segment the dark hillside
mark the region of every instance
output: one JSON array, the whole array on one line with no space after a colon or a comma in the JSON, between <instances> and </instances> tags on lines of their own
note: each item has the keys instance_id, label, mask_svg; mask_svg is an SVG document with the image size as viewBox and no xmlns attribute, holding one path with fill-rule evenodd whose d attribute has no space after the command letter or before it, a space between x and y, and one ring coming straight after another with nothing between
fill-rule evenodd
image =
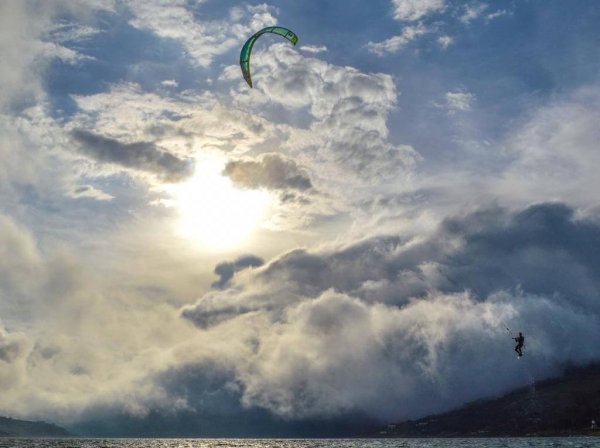
<instances>
[{"instance_id":1,"label":"dark hillside","mask_svg":"<svg viewBox=\"0 0 600 448\"><path fill-rule=\"evenodd\" d=\"M6 417L0 417L0 437L67 437L72 435L66 430L56 425L44 422L36 422L14 419Z\"/></svg>"},{"instance_id":2,"label":"dark hillside","mask_svg":"<svg viewBox=\"0 0 600 448\"><path fill-rule=\"evenodd\" d=\"M543 381L515 391L500 398L478 401L446 413L390 425L381 431L379 436L388 437L453 437L476 436L520 436L594 434L590 427L593 418L600 426L600 364L586 367L568 369L562 377Z\"/></svg>"}]
</instances>

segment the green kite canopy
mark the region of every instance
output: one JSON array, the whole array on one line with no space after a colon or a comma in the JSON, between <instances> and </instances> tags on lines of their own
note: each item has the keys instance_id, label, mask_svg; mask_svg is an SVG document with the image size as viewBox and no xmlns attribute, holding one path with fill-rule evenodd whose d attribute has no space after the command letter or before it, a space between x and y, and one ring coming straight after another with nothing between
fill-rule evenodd
<instances>
[{"instance_id":1,"label":"green kite canopy","mask_svg":"<svg viewBox=\"0 0 600 448\"><path fill-rule=\"evenodd\" d=\"M259 31L248 39L242 48L240 55L240 65L244 78L250 87L252 88L252 83L249 64L252 49L255 42L262 34L269 33L277 34L284 37L289 40L292 44L296 45L298 39L297 35L290 30L282 27L272 26L274 27L267 27Z\"/></svg>"}]
</instances>

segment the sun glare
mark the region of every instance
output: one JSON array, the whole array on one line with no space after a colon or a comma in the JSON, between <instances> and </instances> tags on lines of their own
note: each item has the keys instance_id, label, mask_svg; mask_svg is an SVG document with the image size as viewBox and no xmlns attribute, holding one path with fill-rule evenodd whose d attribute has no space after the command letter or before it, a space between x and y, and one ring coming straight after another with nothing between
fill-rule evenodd
<instances>
[{"instance_id":1,"label":"sun glare","mask_svg":"<svg viewBox=\"0 0 600 448\"><path fill-rule=\"evenodd\" d=\"M172 186L169 191L173 196L173 203L177 209L179 216L178 230L181 235L194 241L211 250L227 250L249 239L251 235L258 227L266 212L269 201L269 194L263 191L251 190L242 190L235 187L229 178L221 174L226 163L222 158L212 155L197 158L195 172L192 178L184 183Z\"/></svg>"}]
</instances>

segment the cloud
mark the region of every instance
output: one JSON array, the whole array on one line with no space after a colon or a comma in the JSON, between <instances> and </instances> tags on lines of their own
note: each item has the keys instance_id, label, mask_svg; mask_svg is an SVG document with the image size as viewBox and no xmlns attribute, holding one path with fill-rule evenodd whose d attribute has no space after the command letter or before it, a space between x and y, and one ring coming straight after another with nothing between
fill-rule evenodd
<instances>
[{"instance_id":1,"label":"cloud","mask_svg":"<svg viewBox=\"0 0 600 448\"><path fill-rule=\"evenodd\" d=\"M206 306L200 312L198 307L187 307L182 309L181 315L182 317L191 321L198 327L202 329L207 329L214 326L231 319L256 310L250 307L247 307L243 305L229 306L220 305L213 308Z\"/></svg>"},{"instance_id":2,"label":"cloud","mask_svg":"<svg viewBox=\"0 0 600 448\"><path fill-rule=\"evenodd\" d=\"M10 365L20 358L26 357L31 348L27 340L24 335L16 334L8 334L0 328L0 360Z\"/></svg>"},{"instance_id":3,"label":"cloud","mask_svg":"<svg viewBox=\"0 0 600 448\"><path fill-rule=\"evenodd\" d=\"M357 181L366 183L379 181L383 177L393 175L396 179L403 178L399 173L409 173L419 157L411 146L389 143L388 138L387 117L396 105L396 88L391 76L380 73L364 73L354 68L337 66L315 58L304 57L288 45L274 44L268 51L254 55L255 71L253 75L256 88L250 93L237 95L236 100L242 105L252 110L256 108L264 109L275 104L289 111L306 111L310 118L308 130L286 126L281 130L289 136L281 148L290 157L301 162L311 175L311 183L320 190L319 184L328 184L326 189L343 195L349 191L340 184L352 178L354 195L359 193Z\"/></svg>"},{"instance_id":4,"label":"cloud","mask_svg":"<svg viewBox=\"0 0 600 448\"><path fill-rule=\"evenodd\" d=\"M53 26L48 32L48 34L52 41L59 43L80 43L91 39L102 33L103 31L97 28L95 28L87 24L82 24L74 22L62 22Z\"/></svg>"},{"instance_id":5,"label":"cloud","mask_svg":"<svg viewBox=\"0 0 600 448\"><path fill-rule=\"evenodd\" d=\"M138 259L136 270L127 260L121 271L112 264L98 247L88 251L79 251L74 242L56 241L50 231L45 234L45 244L40 244L28 227L0 214L0 302L0 316L11 325L0 326L0 384L4 391L0 399L0 413L29 418L41 415L51 416L53 421L70 422L84 411L103 407L108 403L114 408L140 413L146 410L173 407L174 403L153 380L153 375L171 365L173 360L167 353L177 340L193 337L179 319L175 310L163 300L149 301L150 292L137 293L128 285L132 277L143 272L142 261ZM143 328L129 325L133 319L140 319ZM118 249L110 245L108 251L114 256ZM102 278L109 271L110 282L106 283ZM161 282L156 276L151 283L154 287ZM78 235L69 229L72 238ZM44 222L48 229L51 222Z\"/></svg>"},{"instance_id":6,"label":"cloud","mask_svg":"<svg viewBox=\"0 0 600 448\"><path fill-rule=\"evenodd\" d=\"M130 24L137 28L149 30L164 38L174 39L180 42L192 58L193 62L199 66L206 67L210 65L216 56L220 55L240 46L242 42L255 32L262 28L276 24L276 19L273 15L274 9L266 4L239 6L231 8L227 17L217 20L207 20L201 21L197 19L197 12L185 1L181 0L165 3L160 1L134 0L127 3L133 15ZM202 9L201 4L196 7Z\"/></svg>"},{"instance_id":7,"label":"cloud","mask_svg":"<svg viewBox=\"0 0 600 448\"><path fill-rule=\"evenodd\" d=\"M179 181L191 175L192 165L190 161L181 159L165 151L158 149L154 143L146 142L125 143L80 129L77 129L71 132L71 136L79 145L82 152L101 162L106 162L154 173L169 181Z\"/></svg>"},{"instance_id":8,"label":"cloud","mask_svg":"<svg viewBox=\"0 0 600 448\"><path fill-rule=\"evenodd\" d=\"M394 36L384 41L375 43L376 42L368 42L367 49L371 52L379 56L383 56L387 53L396 53L418 37L431 31L422 24L420 23L415 26L408 26L404 27L401 35Z\"/></svg>"},{"instance_id":9,"label":"cloud","mask_svg":"<svg viewBox=\"0 0 600 448\"><path fill-rule=\"evenodd\" d=\"M144 91L139 84L126 83L113 85L108 91L92 95L73 97L79 109L70 121L69 128L80 129L94 129L94 132L122 140L135 140L140 141L155 140L174 154L186 159L194 156L199 147L221 151L225 153L234 151L241 154L272 136L275 126L263 117L230 107L218 100L216 96L209 92L196 93L188 91L172 95Z\"/></svg>"},{"instance_id":10,"label":"cloud","mask_svg":"<svg viewBox=\"0 0 600 448\"><path fill-rule=\"evenodd\" d=\"M489 22L503 16L511 14L510 13L510 12L506 10L497 10L497 11L486 15L486 22Z\"/></svg>"},{"instance_id":11,"label":"cloud","mask_svg":"<svg viewBox=\"0 0 600 448\"><path fill-rule=\"evenodd\" d=\"M237 160L228 162L224 169L223 174L230 177L234 184L246 188L256 189L261 188L276 190L288 190L286 189L305 191L311 189L312 185L309 176L292 160L287 160L277 154L264 154L258 161L246 160Z\"/></svg>"},{"instance_id":12,"label":"cloud","mask_svg":"<svg viewBox=\"0 0 600 448\"><path fill-rule=\"evenodd\" d=\"M259 257L251 255L238 257L234 262L224 262L220 263L215 267L214 272L216 274L220 277L219 280L213 283L211 287L220 289L226 287L234 276L236 272L252 267L259 267L264 264L264 260Z\"/></svg>"},{"instance_id":13,"label":"cloud","mask_svg":"<svg viewBox=\"0 0 600 448\"><path fill-rule=\"evenodd\" d=\"M390 283L380 290L375 286L373 291L391 291L391 296L373 296L373 300L402 305L411 297L426 295L429 290L439 290L447 292L474 291L477 296L485 297L498 290L515 288L519 283L525 291L542 295L550 294L554 291L562 291L572 300L581 295L575 288L589 291L586 299L592 303L592 292L600 287L595 277L579 278L580 273L593 270L598 259L591 252L586 255L580 252L581 241L597 239L599 228L593 221L577 221L567 206L552 203L533 206L513 216L501 209L485 209L468 217L445 220L437 234L418 244L410 240L394 236L372 238L329 253L316 254L301 250L293 251L273 261L257 275L267 283L284 284L288 294L315 296L330 288L371 301L371 292L366 285L382 281ZM561 273L572 279L568 285ZM571 265L572 270L560 266ZM528 258L523 258L522 253L528 253ZM536 281L536 275L545 280Z\"/></svg>"},{"instance_id":14,"label":"cloud","mask_svg":"<svg viewBox=\"0 0 600 448\"><path fill-rule=\"evenodd\" d=\"M12 219L4 215L0 215L0 252L3 256L0 259L0 278L2 285L2 291L9 297L26 295L30 288L34 286L40 275L40 258L34 240L28 233L23 231Z\"/></svg>"},{"instance_id":15,"label":"cloud","mask_svg":"<svg viewBox=\"0 0 600 448\"><path fill-rule=\"evenodd\" d=\"M81 185L75 186L71 194L72 198L92 198L98 200L109 200L114 199L114 197L90 185Z\"/></svg>"},{"instance_id":16,"label":"cloud","mask_svg":"<svg viewBox=\"0 0 600 448\"><path fill-rule=\"evenodd\" d=\"M600 289L600 257L589 242L600 240L600 226L596 220L576 218L573 210L562 204L547 203L532 206L515 213L499 208L484 209L469 215L446 220L432 236L414 238L394 236L372 238L344 247L319 252L296 250L277 258L250 275L232 282L230 289L209 293L181 313L210 335L237 334L249 344L241 363L232 359L230 366L243 391L242 402L247 406L258 406L288 418L324 417L355 411L385 421L405 419L445 410L475 399L502 393L532 380L519 374L505 326L526 333L530 374L537 380L556 374L567 363L585 363L600 358L600 349L593 343L600 334L600 310L596 298Z\"/></svg>"},{"instance_id":17,"label":"cloud","mask_svg":"<svg viewBox=\"0 0 600 448\"><path fill-rule=\"evenodd\" d=\"M600 111L600 88L596 85L583 87L553 100L536 109L515 126L507 136L503 153L509 158L509 162L491 186L495 195L510 203L523 203L523 201L539 201L556 200L565 202L573 206L586 208L596 202L594 192L600 187L595 167L600 161L596 143L600 137L600 130L596 124Z\"/></svg>"},{"instance_id":18,"label":"cloud","mask_svg":"<svg viewBox=\"0 0 600 448\"><path fill-rule=\"evenodd\" d=\"M394 11L394 19L402 21L416 21L432 13L440 11L445 7L445 0L392 0Z\"/></svg>"},{"instance_id":19,"label":"cloud","mask_svg":"<svg viewBox=\"0 0 600 448\"><path fill-rule=\"evenodd\" d=\"M185 407L180 406L169 409L161 409L144 416L132 415L118 410L109 408L91 415L85 416L89 419L78 424L73 428L80 434L94 434L98 437L132 437L166 435L202 438L213 437L245 437L274 438L341 437L378 427L365 415L346 415L329 419L311 419L303 421L284 419L259 408L240 406L240 388L230 370L220 362L212 360L203 360L166 372L159 376L159 382L163 388L175 396L187 397Z\"/></svg>"},{"instance_id":20,"label":"cloud","mask_svg":"<svg viewBox=\"0 0 600 448\"><path fill-rule=\"evenodd\" d=\"M0 386L4 390L17 389L23 386L27 381L27 359L32 349L32 344L25 334L18 332L9 333L0 326Z\"/></svg>"},{"instance_id":21,"label":"cloud","mask_svg":"<svg viewBox=\"0 0 600 448\"><path fill-rule=\"evenodd\" d=\"M163 80L160 84L166 87L178 87L178 85L177 81L173 80Z\"/></svg>"},{"instance_id":22,"label":"cloud","mask_svg":"<svg viewBox=\"0 0 600 448\"><path fill-rule=\"evenodd\" d=\"M476 98L475 95L467 91L461 90L456 91L450 91L445 94L445 103L441 104L436 103L436 107L443 108L447 110L449 114L453 114L459 111L464 112L471 110L471 107Z\"/></svg>"},{"instance_id":23,"label":"cloud","mask_svg":"<svg viewBox=\"0 0 600 448\"><path fill-rule=\"evenodd\" d=\"M444 49L448 48L454 41L455 40L451 37L446 35L442 36L440 36L437 40L441 47Z\"/></svg>"},{"instance_id":24,"label":"cloud","mask_svg":"<svg viewBox=\"0 0 600 448\"><path fill-rule=\"evenodd\" d=\"M48 51L52 44L42 41L43 33L49 25L53 14L52 8L40 8L39 14L30 14L30 7L26 2L12 1L5 1L0 4L0 59L4 62L0 68L0 110L7 109L20 110L35 103L36 99L42 97L43 91L40 81L40 68L48 62L57 52ZM59 50L58 46L54 46L54 50ZM59 47L64 50L69 51L63 47Z\"/></svg>"},{"instance_id":25,"label":"cloud","mask_svg":"<svg viewBox=\"0 0 600 448\"><path fill-rule=\"evenodd\" d=\"M83 22L78 33L74 29L69 33L58 31L52 21L58 16L68 16L76 18L80 21L86 22L91 12L111 9L112 1L97 1L83 2L76 0L70 2L58 1L39 7L32 2L8 0L0 3L0 60L4 61L0 70L0 110L7 109L18 111L35 104L44 98L45 93L41 81L45 69L50 62L56 58L68 63L73 63L89 58L73 48L67 48L67 44L86 37L82 29L89 29Z\"/></svg>"},{"instance_id":26,"label":"cloud","mask_svg":"<svg viewBox=\"0 0 600 448\"><path fill-rule=\"evenodd\" d=\"M9 0L0 4L0 59L5 63L0 68L0 152L3 162L0 172L0 316L6 325L0 325L0 414L28 418L42 418L65 422L86 409L109 403L116 408L136 410L172 405L150 379L154 373L170 364L167 346L174 347L176 338L186 340L187 326L170 303L178 294L161 290L187 281L185 274L165 279L170 268L160 268L160 275L150 275L148 247L163 242L163 235L145 240L144 257L136 250L136 262L125 253L132 248L132 240L141 237L157 216L139 196L149 193L138 181L103 170L71 148L76 135L86 142L88 154L107 161L151 171L166 177L179 177L185 172L185 151L163 152L157 144L133 143L150 141L145 133L127 132L141 122L134 113L121 121L120 132L104 132L103 126L119 122L121 115L102 120L124 104L112 104L112 110L80 111L60 87L54 89L56 79L66 88L80 91L80 85L66 86L59 74L64 64L80 61L79 43L95 34L83 24L94 21L98 1L25 2ZM72 20L83 25L55 32L55 21ZM135 236L123 237L135 213L140 219L135 226ZM193 275L210 285L209 273ZM75 96L88 106L99 97L90 94L86 101ZM103 193L103 189L126 194L119 197ZM143 328L133 329L132 322L139 318ZM99 72L81 70L95 80ZM57 99L65 109L56 111ZM145 130L150 127L150 120L140 127ZM87 123L77 127L78 119ZM171 116L171 122L183 119ZM151 117L152 107L145 109Z\"/></svg>"},{"instance_id":27,"label":"cloud","mask_svg":"<svg viewBox=\"0 0 600 448\"><path fill-rule=\"evenodd\" d=\"M325 52L327 51L327 47L325 46L301 46L300 49L302 51L308 52L313 54Z\"/></svg>"},{"instance_id":28,"label":"cloud","mask_svg":"<svg viewBox=\"0 0 600 448\"><path fill-rule=\"evenodd\" d=\"M52 61L61 61L60 65L76 63L90 58L79 51L81 41L96 34L92 31L96 12L101 11L111 13L112 1L98 1L82 2L78 0L52 2L41 6L33 2L11 0L0 4L0 59L7 62L0 69L0 126L2 137L0 151L4 164L0 172L0 194L3 204L2 211L22 218L25 214L35 222L44 222L49 226L67 215L65 206L75 198L106 199L110 196L96 188L94 195L90 188L86 194L78 190L82 183L90 184L90 178L82 182L81 177L86 170L85 163L65 149L68 145L62 122L55 120L53 106L57 96L44 90L51 84L48 74L52 71ZM43 213L41 203L51 204L55 211L62 210L51 217L38 218Z\"/></svg>"},{"instance_id":29,"label":"cloud","mask_svg":"<svg viewBox=\"0 0 600 448\"><path fill-rule=\"evenodd\" d=\"M465 5L463 13L460 18L460 21L465 24L468 24L474 20L481 16L488 7L488 5L484 3L474 3L469 5Z\"/></svg>"}]
</instances>

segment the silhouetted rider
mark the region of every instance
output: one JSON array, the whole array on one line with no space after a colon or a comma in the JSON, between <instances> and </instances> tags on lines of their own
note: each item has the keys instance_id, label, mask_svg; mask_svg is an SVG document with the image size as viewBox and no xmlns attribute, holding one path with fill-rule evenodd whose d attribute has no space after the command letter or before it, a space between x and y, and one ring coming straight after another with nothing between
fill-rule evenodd
<instances>
[{"instance_id":1,"label":"silhouetted rider","mask_svg":"<svg viewBox=\"0 0 600 448\"><path fill-rule=\"evenodd\" d=\"M525 339L522 333L520 331L518 337L514 338L513 338L517 343L517 344L515 348L515 352L517 352L517 353L520 358L523 354L522 351L524 344Z\"/></svg>"}]
</instances>

